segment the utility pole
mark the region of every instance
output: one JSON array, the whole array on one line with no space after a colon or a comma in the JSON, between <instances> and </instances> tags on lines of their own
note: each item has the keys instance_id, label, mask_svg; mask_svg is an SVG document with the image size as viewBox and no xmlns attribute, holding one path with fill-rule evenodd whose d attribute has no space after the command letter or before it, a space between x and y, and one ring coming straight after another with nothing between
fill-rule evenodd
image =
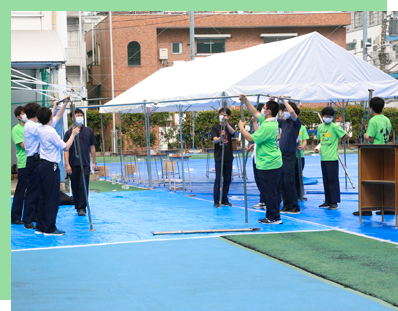
<instances>
[{"instance_id":1,"label":"utility pole","mask_svg":"<svg viewBox=\"0 0 398 311\"><path fill-rule=\"evenodd\" d=\"M363 60L366 62L368 62L367 57L367 49L366 44L368 39L367 38L367 31L368 17L368 13L367 11L363 11Z\"/></svg>"},{"instance_id":2,"label":"utility pole","mask_svg":"<svg viewBox=\"0 0 398 311\"><path fill-rule=\"evenodd\" d=\"M193 60L195 59L195 47L194 28L194 11L189 11L190 23L190 59ZM192 137L193 145L192 149L195 150L194 143L195 138L195 134L194 127L195 127L194 120L194 110L192 113Z\"/></svg>"},{"instance_id":3,"label":"utility pole","mask_svg":"<svg viewBox=\"0 0 398 311\"><path fill-rule=\"evenodd\" d=\"M385 51L386 51L387 40L386 36L387 28L387 22L386 11L383 11L382 14L381 36L381 44L379 56L380 68L381 71L385 72L388 61L389 61Z\"/></svg>"},{"instance_id":4,"label":"utility pole","mask_svg":"<svg viewBox=\"0 0 398 311\"><path fill-rule=\"evenodd\" d=\"M114 98L114 81L113 62L113 46L112 27L112 13L113 12L109 11L109 16L110 34L110 38L111 66L111 74L112 94L112 101ZM116 126L115 113L113 113L112 116L113 124L112 135L112 152L116 153L117 151L117 139Z\"/></svg>"}]
</instances>

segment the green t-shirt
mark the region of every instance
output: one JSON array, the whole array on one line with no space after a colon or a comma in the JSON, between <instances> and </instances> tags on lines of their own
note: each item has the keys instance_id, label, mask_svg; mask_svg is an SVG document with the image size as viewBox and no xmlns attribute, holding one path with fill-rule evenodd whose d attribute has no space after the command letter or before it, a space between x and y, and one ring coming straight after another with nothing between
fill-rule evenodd
<instances>
[{"instance_id":1,"label":"green t-shirt","mask_svg":"<svg viewBox=\"0 0 398 311\"><path fill-rule=\"evenodd\" d=\"M261 125L259 129L254 133L251 136L253 140L256 144L256 165L257 169L262 170L266 170L279 169L282 165L282 157L280 149L277 145L278 129L278 124L277 120L273 121L265 121L264 117L260 116L259 121Z\"/></svg>"},{"instance_id":2,"label":"green t-shirt","mask_svg":"<svg viewBox=\"0 0 398 311\"><path fill-rule=\"evenodd\" d=\"M26 161L27 157L25 149L20 146L20 145L24 140L24 128L22 125L18 124L12 129L12 139L14 142L16 146L16 151L17 163L18 169L21 169L26 167Z\"/></svg>"},{"instance_id":3,"label":"green t-shirt","mask_svg":"<svg viewBox=\"0 0 398 311\"><path fill-rule=\"evenodd\" d=\"M368 128L366 134L369 136L374 138L374 140L372 144L387 144L389 141L389 136L392 127L389 119L383 115L374 115L369 121Z\"/></svg>"},{"instance_id":4,"label":"green t-shirt","mask_svg":"<svg viewBox=\"0 0 398 311\"><path fill-rule=\"evenodd\" d=\"M307 129L302 125L299 132L300 144L301 146L303 143L303 141L309 139L308 132L307 134ZM301 150L301 157L304 157L304 150L305 149ZM297 152L296 153L297 155ZM298 158L298 155L297 156Z\"/></svg>"},{"instance_id":5,"label":"green t-shirt","mask_svg":"<svg viewBox=\"0 0 398 311\"><path fill-rule=\"evenodd\" d=\"M332 122L328 124L322 124L318 126L317 139L321 141L321 148L320 152L321 156L321 161L334 161L338 160L338 155L337 151L339 139L345 136L347 133L334 123Z\"/></svg>"}]
</instances>

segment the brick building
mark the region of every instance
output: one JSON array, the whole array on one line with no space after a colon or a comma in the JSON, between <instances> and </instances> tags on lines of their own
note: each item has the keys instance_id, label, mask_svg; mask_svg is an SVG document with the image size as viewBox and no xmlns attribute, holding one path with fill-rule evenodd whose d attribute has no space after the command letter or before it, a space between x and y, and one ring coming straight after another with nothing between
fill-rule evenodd
<instances>
[{"instance_id":1,"label":"brick building","mask_svg":"<svg viewBox=\"0 0 398 311\"><path fill-rule=\"evenodd\" d=\"M113 12L112 17L112 26L114 65L114 89L115 97L146 78L164 66L172 66L182 62L190 60L189 16L187 12L182 12L171 14L149 12L145 13ZM338 12L312 13L289 13L285 14L269 13L229 13L205 12L195 14L195 57L205 57L214 53L233 51L269 42L286 39L316 31L333 41L342 47L346 49L346 30L345 26L351 24L351 14ZM88 63L88 74L87 85L89 98L103 98L96 104L105 104L112 97L111 86L111 76L109 16L93 28L94 33L88 32L86 36ZM95 50L89 49L94 46Z\"/></svg>"}]
</instances>

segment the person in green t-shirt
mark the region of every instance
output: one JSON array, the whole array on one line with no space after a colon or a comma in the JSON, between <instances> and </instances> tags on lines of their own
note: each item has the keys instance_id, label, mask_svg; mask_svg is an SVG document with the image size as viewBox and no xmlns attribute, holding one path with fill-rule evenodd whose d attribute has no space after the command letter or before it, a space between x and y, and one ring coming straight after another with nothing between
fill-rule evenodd
<instances>
[{"instance_id":1,"label":"person in green t-shirt","mask_svg":"<svg viewBox=\"0 0 398 311\"><path fill-rule=\"evenodd\" d=\"M280 197L279 190L279 182L281 177L282 157L281 151L277 145L278 127L277 116L279 109L279 105L274 101L268 101L261 112L257 111L255 107L250 102L245 95L240 95L240 99L244 98L248 109L254 118L259 119L260 126L258 130L251 135L245 128L246 122L239 121L239 127L241 132L245 139L252 143L256 143L256 153L255 158L258 171L258 176L261 182L259 186L263 189L259 191L265 194L267 205L266 218L258 220L263 224L283 224L280 217L279 202Z\"/></svg>"},{"instance_id":2,"label":"person in green t-shirt","mask_svg":"<svg viewBox=\"0 0 398 311\"><path fill-rule=\"evenodd\" d=\"M369 141L370 144L387 144L389 141L389 136L392 127L389 119L381 114L384 107L385 103L384 99L379 97L374 97L370 100L369 105L370 109L374 116L370 119L368 125L367 130L365 135L364 133L364 138ZM363 211L361 216L372 216L372 211ZM387 215L395 215L395 212L391 211L385 211L384 214ZM359 211L353 212L353 216L359 216ZM381 210L375 213L381 216Z\"/></svg>"},{"instance_id":3,"label":"person in green t-shirt","mask_svg":"<svg viewBox=\"0 0 398 311\"><path fill-rule=\"evenodd\" d=\"M296 153L297 155L295 170L295 186L298 198L301 198L300 184L300 180L299 179L301 174L304 169L305 165L304 150L307 144L307 139L310 139L309 138L306 127L302 125L299 132L297 151ZM301 158L301 171L300 173L298 163L299 159L299 155Z\"/></svg>"},{"instance_id":4,"label":"person in green t-shirt","mask_svg":"<svg viewBox=\"0 0 398 311\"><path fill-rule=\"evenodd\" d=\"M24 142L24 126L28 119L26 115L22 106L18 106L14 111L14 115L20 122L12 128L12 139L16 147L16 152L18 171L18 180L14 195L11 213L11 223L14 224L21 225L25 222L21 221L26 189L27 189L27 180L26 159L27 159Z\"/></svg>"},{"instance_id":5,"label":"person in green t-shirt","mask_svg":"<svg viewBox=\"0 0 398 311\"><path fill-rule=\"evenodd\" d=\"M334 210L338 209L338 204L340 201L339 167L338 158L338 154L337 152L339 139L345 140L349 138L349 135L337 125L333 122L334 112L333 107L324 107L322 113L324 123L318 126L317 138L322 143L315 148L315 152L321 154L321 165L325 196L325 202L318 207L323 208L327 208L330 210Z\"/></svg>"}]
</instances>

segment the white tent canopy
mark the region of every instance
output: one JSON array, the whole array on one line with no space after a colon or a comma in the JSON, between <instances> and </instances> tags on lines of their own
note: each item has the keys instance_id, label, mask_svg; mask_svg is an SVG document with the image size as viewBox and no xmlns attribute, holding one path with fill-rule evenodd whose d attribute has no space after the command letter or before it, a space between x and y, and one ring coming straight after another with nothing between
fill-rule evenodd
<instances>
[{"instance_id":1,"label":"white tent canopy","mask_svg":"<svg viewBox=\"0 0 398 311\"><path fill-rule=\"evenodd\" d=\"M374 96L390 98L398 95L398 81L357 57L347 51L318 33L314 32L309 34L282 41L264 44L241 50L219 54L190 61L180 65L161 69L144 80L115 98L99 110L103 113L116 112L143 112L142 106L126 106L110 107L114 105L160 102L154 106L149 103L149 107L158 107L156 111L176 111L176 105L183 104L188 111L211 109L221 104L221 99L201 100L196 99L220 97L223 93L227 96L235 96L241 93L248 94L257 94L288 95L304 103L336 101L359 101L368 99L368 89L374 89ZM238 98L228 100L229 105ZM168 100L175 102L169 103L161 103Z\"/></svg>"}]
</instances>

